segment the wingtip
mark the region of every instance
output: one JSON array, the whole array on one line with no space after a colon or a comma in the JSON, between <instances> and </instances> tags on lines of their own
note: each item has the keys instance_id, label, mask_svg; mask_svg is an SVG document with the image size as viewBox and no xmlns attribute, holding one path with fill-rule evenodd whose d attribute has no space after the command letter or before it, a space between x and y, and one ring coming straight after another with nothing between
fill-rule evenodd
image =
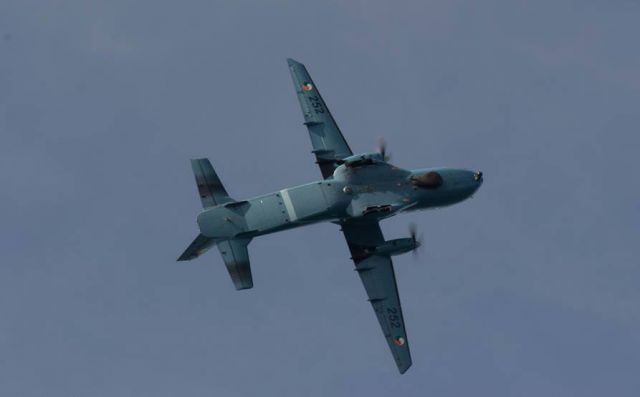
<instances>
[{"instance_id":1,"label":"wingtip","mask_svg":"<svg viewBox=\"0 0 640 397\"><path fill-rule=\"evenodd\" d=\"M410 356L409 356L404 359L396 359L397 368L398 368L400 374L404 374L412 365L412 361Z\"/></svg>"},{"instance_id":2,"label":"wingtip","mask_svg":"<svg viewBox=\"0 0 640 397\"><path fill-rule=\"evenodd\" d=\"M407 371L411 366L410 364L409 366L403 367L399 367L399 372L401 375L407 372Z\"/></svg>"},{"instance_id":3,"label":"wingtip","mask_svg":"<svg viewBox=\"0 0 640 397\"><path fill-rule=\"evenodd\" d=\"M301 63L291 58L287 58L287 62L289 66L302 65Z\"/></svg>"}]
</instances>

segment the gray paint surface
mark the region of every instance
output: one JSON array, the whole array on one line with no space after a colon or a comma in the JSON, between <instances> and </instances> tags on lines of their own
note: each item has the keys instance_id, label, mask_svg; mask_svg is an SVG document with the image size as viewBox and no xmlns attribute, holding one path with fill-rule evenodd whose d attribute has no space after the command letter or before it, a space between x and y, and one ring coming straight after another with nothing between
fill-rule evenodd
<instances>
[{"instance_id":1,"label":"gray paint surface","mask_svg":"<svg viewBox=\"0 0 640 397\"><path fill-rule=\"evenodd\" d=\"M0 253L0 395L38 396L301 395L468 395L635 395L639 387L640 327L638 250L640 181L636 174L640 124L640 53L635 52L640 6L636 1L450 2L237 2L225 5L202 1L90 1L8 1L0 2ZM386 238L407 237L407 223L415 220L424 236L425 248L417 263L409 256L395 258L396 274L412 344L413 369L400 377L387 353L344 243L334 225L320 225L256 239L251 246L255 288L242 294L233 290L221 260L214 254L184 265L174 258L194 236L193 217L200 208L188 160L199 156L211 158L231 197L246 197L317 179L317 170L286 67L287 56L304 61L354 152L373 151L378 135L387 139L394 162L404 168L453 164L485 171L485 186L471 202L448 209L392 219L382 225Z\"/></svg>"}]
</instances>

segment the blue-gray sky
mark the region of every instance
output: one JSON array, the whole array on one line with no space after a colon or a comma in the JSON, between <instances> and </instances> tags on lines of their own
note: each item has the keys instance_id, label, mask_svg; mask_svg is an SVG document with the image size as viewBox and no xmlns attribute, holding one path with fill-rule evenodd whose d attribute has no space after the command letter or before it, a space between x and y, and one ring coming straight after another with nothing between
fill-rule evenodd
<instances>
[{"instance_id":1,"label":"blue-gray sky","mask_svg":"<svg viewBox=\"0 0 640 397\"><path fill-rule=\"evenodd\" d=\"M46 396L402 396L635 396L640 388L640 271L638 264L640 225L640 179L637 168L640 124L640 3L636 1L335 1L64 1L4 0L0 10L0 396ZM409 255L396 258L395 265L415 365L404 376L399 376L336 225L324 224L256 239L251 244L255 288L236 293L216 251L188 264L174 261L196 234L195 216L200 209L188 158L209 156L232 196L242 198L319 178L284 58L305 62L354 151L370 151L380 136L387 138L395 164L406 168L444 165L483 169L487 180L474 199L444 210L395 217L382 225L387 237L405 237L409 222L417 222L426 242L418 262Z\"/></svg>"}]
</instances>

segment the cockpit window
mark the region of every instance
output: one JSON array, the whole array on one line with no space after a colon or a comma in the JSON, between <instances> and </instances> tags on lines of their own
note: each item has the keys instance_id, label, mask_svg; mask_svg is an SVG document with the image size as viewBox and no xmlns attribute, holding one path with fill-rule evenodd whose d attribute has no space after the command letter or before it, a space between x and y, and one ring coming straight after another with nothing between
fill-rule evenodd
<instances>
[{"instance_id":1,"label":"cockpit window","mask_svg":"<svg viewBox=\"0 0 640 397\"><path fill-rule=\"evenodd\" d=\"M439 173L432 171L412 176L411 179L412 183L416 186L432 189L437 188L443 184L443 179Z\"/></svg>"}]
</instances>

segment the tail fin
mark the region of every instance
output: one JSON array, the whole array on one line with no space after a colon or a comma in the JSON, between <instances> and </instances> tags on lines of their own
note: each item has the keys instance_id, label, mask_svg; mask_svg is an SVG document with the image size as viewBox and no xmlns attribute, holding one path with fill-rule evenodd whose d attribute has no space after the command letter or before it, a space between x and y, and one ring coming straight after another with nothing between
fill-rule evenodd
<instances>
[{"instance_id":1,"label":"tail fin","mask_svg":"<svg viewBox=\"0 0 640 397\"><path fill-rule=\"evenodd\" d=\"M247 246L252 239L240 238L236 239L231 239L218 242L218 247L236 289L239 290L253 288L253 283Z\"/></svg>"},{"instance_id":2,"label":"tail fin","mask_svg":"<svg viewBox=\"0 0 640 397\"><path fill-rule=\"evenodd\" d=\"M204 253L208 250L215 244L215 240L205 236L200 233L178 259L178 261L186 261L194 259L198 257Z\"/></svg>"},{"instance_id":3,"label":"tail fin","mask_svg":"<svg viewBox=\"0 0 640 397\"><path fill-rule=\"evenodd\" d=\"M210 207L225 203L235 201L230 198L223 185L212 166L209 160L205 158L199 159L192 159L191 163L201 201L204 208Z\"/></svg>"},{"instance_id":4,"label":"tail fin","mask_svg":"<svg viewBox=\"0 0 640 397\"><path fill-rule=\"evenodd\" d=\"M246 238L235 238L226 240L218 241L217 245L226 267L237 290L248 289L253 288L253 282L247 246L251 240ZM216 244L216 240L199 234L195 239L178 259L178 261L186 261L194 259L198 257L207 251Z\"/></svg>"}]
</instances>

